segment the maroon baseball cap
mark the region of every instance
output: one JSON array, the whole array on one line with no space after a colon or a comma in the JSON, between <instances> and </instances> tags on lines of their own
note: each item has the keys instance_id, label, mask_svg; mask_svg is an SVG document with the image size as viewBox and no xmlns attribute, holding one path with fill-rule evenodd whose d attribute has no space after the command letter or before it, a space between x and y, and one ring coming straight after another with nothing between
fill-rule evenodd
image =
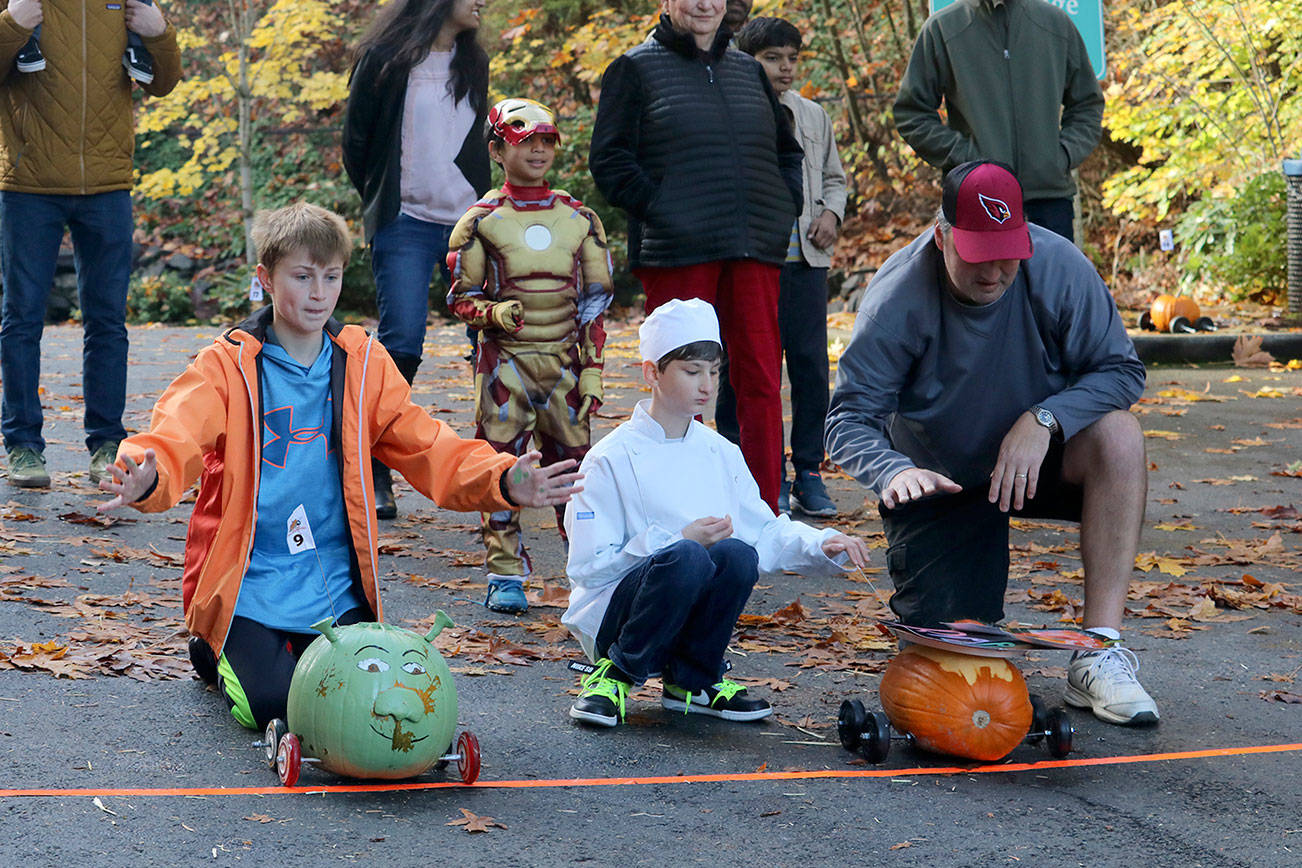
<instances>
[{"instance_id":1,"label":"maroon baseball cap","mask_svg":"<svg viewBox=\"0 0 1302 868\"><path fill-rule=\"evenodd\" d=\"M946 221L953 227L953 237L957 253L965 262L974 263L1011 259L1028 260L1032 254L1032 244L1023 212L1023 196L1020 184L1008 166L994 161L972 161L957 166L945 176L942 192L942 211Z\"/></svg>"}]
</instances>

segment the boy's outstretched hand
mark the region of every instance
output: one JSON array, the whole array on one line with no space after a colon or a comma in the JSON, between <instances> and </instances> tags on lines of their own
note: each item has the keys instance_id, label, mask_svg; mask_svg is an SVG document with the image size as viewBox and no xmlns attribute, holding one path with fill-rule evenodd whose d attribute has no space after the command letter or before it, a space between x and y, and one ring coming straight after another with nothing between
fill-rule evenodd
<instances>
[{"instance_id":1,"label":"boy's outstretched hand","mask_svg":"<svg viewBox=\"0 0 1302 868\"><path fill-rule=\"evenodd\" d=\"M521 456L507 471L506 490L510 497L517 505L534 507L553 506L568 502L573 495L582 491L583 487L578 484L584 477L574 469L579 462L570 459L542 467L535 463L542 457L539 451L531 451Z\"/></svg>"},{"instance_id":2,"label":"boy's outstretched hand","mask_svg":"<svg viewBox=\"0 0 1302 868\"><path fill-rule=\"evenodd\" d=\"M830 558L844 552L855 567L862 568L867 566L869 562L869 548L862 540L842 534L838 534L822 543L822 552Z\"/></svg>"},{"instance_id":3,"label":"boy's outstretched hand","mask_svg":"<svg viewBox=\"0 0 1302 868\"><path fill-rule=\"evenodd\" d=\"M97 506L98 511L107 512L134 502L153 486L157 478L156 461L156 452L152 449L146 449L143 462L138 464L125 454L120 459L126 467L125 471L116 464L109 464L108 471L111 477L100 480L99 489L115 494L114 498Z\"/></svg>"}]
</instances>

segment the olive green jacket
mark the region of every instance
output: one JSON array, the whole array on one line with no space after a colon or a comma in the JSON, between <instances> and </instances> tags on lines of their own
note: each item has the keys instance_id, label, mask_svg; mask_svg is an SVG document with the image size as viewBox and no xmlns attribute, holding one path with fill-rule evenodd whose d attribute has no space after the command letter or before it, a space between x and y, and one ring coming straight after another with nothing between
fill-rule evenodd
<instances>
[{"instance_id":1,"label":"olive green jacket","mask_svg":"<svg viewBox=\"0 0 1302 868\"><path fill-rule=\"evenodd\" d=\"M1041 0L960 0L928 18L917 40L894 105L894 120L903 138L925 161L946 171L972 159L993 159L1009 164L1021 182L1026 199L1070 197L1076 193L1071 171L1083 161L1100 141L1104 100L1080 35L1065 12ZM938 115L943 100L948 121Z\"/></svg>"}]
</instances>

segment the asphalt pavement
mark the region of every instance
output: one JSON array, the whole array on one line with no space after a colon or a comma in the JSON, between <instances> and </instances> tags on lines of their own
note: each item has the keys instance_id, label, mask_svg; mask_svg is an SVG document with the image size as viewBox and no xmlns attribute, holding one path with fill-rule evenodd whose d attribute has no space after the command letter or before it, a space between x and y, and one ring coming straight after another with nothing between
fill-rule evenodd
<instances>
[{"instance_id":1,"label":"asphalt pavement","mask_svg":"<svg viewBox=\"0 0 1302 868\"><path fill-rule=\"evenodd\" d=\"M1159 727L1113 727L1073 709L1074 752L1054 762L1042 745L1023 744L998 764L969 763L895 746L882 766L871 766L839 745L834 723L842 699L859 698L874 709L880 672L894 650L872 630L885 573L825 580L784 574L761 580L730 656L736 676L775 704L775 717L761 724L733 724L663 711L653 687L634 696L628 724L609 731L577 726L566 717L577 679L565 666L579 651L556 625L563 606L563 554L550 511L531 510L526 517L541 603L519 619L487 612L476 516L441 511L400 484L398 520L383 524L382 589L389 621L415 627L445 608L458 624L439 641L456 676L461 723L482 741L483 769L478 786L454 787L455 773L432 770L405 787L385 790L305 768L297 788L283 789L219 697L188 674L179 606L179 567L189 503L159 515L96 519L81 429L80 330L62 325L47 329L42 359L51 490L0 492L0 823L6 845L0 863L12 865L635 864L979 866L1302 866L1302 585L1298 578L1302 372L1208 365L1151 368L1140 419L1148 435L1150 496L1125 635L1163 715ZM1015 527L1009 617L1028 624L1057 624L1080 604L1076 529L1066 525L1023 523ZM133 328L127 427L146 428L153 398L220 329ZM473 431L471 385L459 328L432 329L414 396L466 435ZM613 324L602 434L641 397L633 328ZM828 485L841 513L831 523L881 546L881 526L862 488L831 472ZM1017 659L1034 693L1057 702L1068 655L1046 650ZM498 823L469 834L463 810Z\"/></svg>"}]
</instances>

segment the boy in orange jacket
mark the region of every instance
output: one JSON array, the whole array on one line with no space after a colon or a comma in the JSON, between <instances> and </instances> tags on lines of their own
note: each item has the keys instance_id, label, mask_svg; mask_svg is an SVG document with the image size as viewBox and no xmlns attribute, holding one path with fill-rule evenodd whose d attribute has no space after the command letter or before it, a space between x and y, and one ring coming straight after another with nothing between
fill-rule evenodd
<instances>
[{"instance_id":1,"label":"boy in orange jacket","mask_svg":"<svg viewBox=\"0 0 1302 868\"><path fill-rule=\"evenodd\" d=\"M289 684L298 657L314 637L309 625L329 616L338 624L383 618L376 580L378 570L371 456L402 473L413 486L439 505L459 511L490 511L564 503L578 487L573 461L537 468L538 453L500 455L486 442L464 439L410 401L409 387L382 346L358 326L343 326L332 317L352 243L343 219L327 210L302 202L256 216L253 237L259 253L258 278L274 302L214 341L167 389L155 406L150 431L125 439L102 487L116 496L99 507L104 512L127 505L149 513L174 506L197 478L201 485L187 534L182 593L193 663L200 676L219 685L237 722L259 730L275 717L284 718Z\"/></svg>"}]
</instances>

